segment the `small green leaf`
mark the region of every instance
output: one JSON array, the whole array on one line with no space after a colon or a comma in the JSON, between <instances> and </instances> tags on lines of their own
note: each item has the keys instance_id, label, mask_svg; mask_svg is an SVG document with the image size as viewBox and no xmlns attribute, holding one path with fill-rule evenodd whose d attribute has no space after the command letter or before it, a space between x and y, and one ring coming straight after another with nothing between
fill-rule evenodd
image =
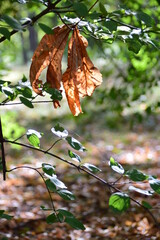
<instances>
[{"instance_id":1,"label":"small green leaf","mask_svg":"<svg viewBox=\"0 0 160 240\"><path fill-rule=\"evenodd\" d=\"M125 172L126 177L127 176L133 181L142 181L147 180L149 176L140 171L136 169L132 169Z\"/></svg>"},{"instance_id":2,"label":"small green leaf","mask_svg":"<svg viewBox=\"0 0 160 240\"><path fill-rule=\"evenodd\" d=\"M56 188L55 184L52 183L50 179L47 179L45 182L48 188L51 192L56 192Z\"/></svg>"},{"instance_id":3,"label":"small green leaf","mask_svg":"<svg viewBox=\"0 0 160 240\"><path fill-rule=\"evenodd\" d=\"M93 173L97 173L101 171L101 169L100 169L94 165L93 164L85 163L82 165L80 165L86 168Z\"/></svg>"},{"instance_id":4,"label":"small green leaf","mask_svg":"<svg viewBox=\"0 0 160 240\"><path fill-rule=\"evenodd\" d=\"M108 15L108 14L104 5L100 2L99 3L99 8L102 14L106 16Z\"/></svg>"},{"instance_id":5,"label":"small green leaf","mask_svg":"<svg viewBox=\"0 0 160 240\"><path fill-rule=\"evenodd\" d=\"M38 147L39 149L40 145L40 139L42 135L42 134L34 130L30 129L29 129L26 134L27 136L27 138L31 145L35 146L33 147Z\"/></svg>"},{"instance_id":6,"label":"small green leaf","mask_svg":"<svg viewBox=\"0 0 160 240\"><path fill-rule=\"evenodd\" d=\"M128 195L124 193L117 192L113 194L112 194L110 198L109 199L109 206L114 212L121 213L125 211L129 208L130 204L130 199Z\"/></svg>"},{"instance_id":7,"label":"small green leaf","mask_svg":"<svg viewBox=\"0 0 160 240\"><path fill-rule=\"evenodd\" d=\"M109 31L110 31L113 32L111 31L116 31L117 29L118 24L115 22L111 20L105 20L107 21L103 22L103 24L107 29L108 27Z\"/></svg>"},{"instance_id":8,"label":"small green leaf","mask_svg":"<svg viewBox=\"0 0 160 240\"><path fill-rule=\"evenodd\" d=\"M124 172L124 168L120 165L122 164L120 164L116 161L115 161L113 157L111 157L109 162L109 166L113 169L112 170L120 174L123 174Z\"/></svg>"},{"instance_id":9,"label":"small green leaf","mask_svg":"<svg viewBox=\"0 0 160 240\"><path fill-rule=\"evenodd\" d=\"M56 100L61 101L63 97L61 91L60 91L56 89L51 87L50 84L46 83L44 83L43 88L43 90L47 92L47 93L51 95L51 99L54 100Z\"/></svg>"},{"instance_id":10,"label":"small green leaf","mask_svg":"<svg viewBox=\"0 0 160 240\"><path fill-rule=\"evenodd\" d=\"M140 50L142 46L140 42L140 41L132 39L126 39L126 42L128 46L128 50L133 52L137 54L138 54L138 53Z\"/></svg>"},{"instance_id":11,"label":"small green leaf","mask_svg":"<svg viewBox=\"0 0 160 240\"><path fill-rule=\"evenodd\" d=\"M46 221L48 224L52 224L56 222L58 222L57 215L56 217L55 213L50 214L48 217L47 215Z\"/></svg>"},{"instance_id":12,"label":"small green leaf","mask_svg":"<svg viewBox=\"0 0 160 240\"><path fill-rule=\"evenodd\" d=\"M0 210L0 218L8 220L10 220L14 217L13 216L6 214L5 215L5 210Z\"/></svg>"},{"instance_id":13,"label":"small green leaf","mask_svg":"<svg viewBox=\"0 0 160 240\"><path fill-rule=\"evenodd\" d=\"M80 156L70 150L68 150L68 154L72 159L73 160L77 162L81 162L81 160Z\"/></svg>"},{"instance_id":14,"label":"small green leaf","mask_svg":"<svg viewBox=\"0 0 160 240\"><path fill-rule=\"evenodd\" d=\"M34 108L34 107L31 101L26 98L22 97L19 97L21 102L26 106L30 108Z\"/></svg>"},{"instance_id":15,"label":"small green leaf","mask_svg":"<svg viewBox=\"0 0 160 240\"><path fill-rule=\"evenodd\" d=\"M138 188L133 186L129 186L129 190L131 191L135 191L142 194L149 196L152 196L153 195L153 191L149 191Z\"/></svg>"},{"instance_id":16,"label":"small green leaf","mask_svg":"<svg viewBox=\"0 0 160 240\"><path fill-rule=\"evenodd\" d=\"M69 135L66 139L70 146L76 150L81 151L85 151L86 150L79 141L74 138L70 136Z\"/></svg>"},{"instance_id":17,"label":"small green leaf","mask_svg":"<svg viewBox=\"0 0 160 240\"><path fill-rule=\"evenodd\" d=\"M160 194L160 180L152 178L153 179L149 180L149 183L151 187L156 193Z\"/></svg>"},{"instance_id":18,"label":"small green leaf","mask_svg":"<svg viewBox=\"0 0 160 240\"><path fill-rule=\"evenodd\" d=\"M58 209L58 212L62 214L65 218L65 222L69 224L72 228L79 230L85 230L85 228L83 224L75 218L73 214L70 212L66 210L62 209Z\"/></svg>"},{"instance_id":19,"label":"small green leaf","mask_svg":"<svg viewBox=\"0 0 160 240\"><path fill-rule=\"evenodd\" d=\"M152 209L152 207L148 202L144 201L142 201L142 205L146 208L148 209Z\"/></svg>"},{"instance_id":20,"label":"small green leaf","mask_svg":"<svg viewBox=\"0 0 160 240\"><path fill-rule=\"evenodd\" d=\"M53 34L53 32L52 28L51 28L48 26L42 23L38 23L39 27L47 34Z\"/></svg>"},{"instance_id":21,"label":"small green leaf","mask_svg":"<svg viewBox=\"0 0 160 240\"><path fill-rule=\"evenodd\" d=\"M88 14L88 10L85 4L81 3L74 3L73 6L74 11L76 12L79 17L86 17Z\"/></svg>"},{"instance_id":22,"label":"small green leaf","mask_svg":"<svg viewBox=\"0 0 160 240\"><path fill-rule=\"evenodd\" d=\"M26 98L32 98L32 91L29 87L25 87L21 89L21 91L22 95Z\"/></svg>"},{"instance_id":23,"label":"small green leaf","mask_svg":"<svg viewBox=\"0 0 160 240\"><path fill-rule=\"evenodd\" d=\"M9 87L2 86L2 91L10 100L14 100L15 99L15 95L13 90Z\"/></svg>"},{"instance_id":24,"label":"small green leaf","mask_svg":"<svg viewBox=\"0 0 160 240\"><path fill-rule=\"evenodd\" d=\"M74 219L74 215L70 212L66 210L62 209L58 209L57 211L63 215L65 217L73 217Z\"/></svg>"},{"instance_id":25,"label":"small green leaf","mask_svg":"<svg viewBox=\"0 0 160 240\"><path fill-rule=\"evenodd\" d=\"M56 126L51 129L52 133L59 137L60 138L66 138L68 135L68 131L66 130L58 124Z\"/></svg>"},{"instance_id":26,"label":"small green leaf","mask_svg":"<svg viewBox=\"0 0 160 240\"><path fill-rule=\"evenodd\" d=\"M3 15L2 18L8 25L14 29L19 30L23 29L22 28L21 24L14 18L7 15Z\"/></svg>"},{"instance_id":27,"label":"small green leaf","mask_svg":"<svg viewBox=\"0 0 160 240\"><path fill-rule=\"evenodd\" d=\"M72 228L79 230L85 230L85 228L83 224L81 223L83 222L81 222L75 218L71 217L73 218L67 217L65 218L65 222L69 224Z\"/></svg>"},{"instance_id":28,"label":"small green leaf","mask_svg":"<svg viewBox=\"0 0 160 240\"><path fill-rule=\"evenodd\" d=\"M61 190L57 190L57 193L65 200L75 200L75 195L71 192L65 189L59 189Z\"/></svg>"},{"instance_id":29,"label":"small green leaf","mask_svg":"<svg viewBox=\"0 0 160 240\"><path fill-rule=\"evenodd\" d=\"M4 27L0 27L0 34L2 34L6 39L10 40L10 33L7 28Z\"/></svg>"},{"instance_id":30,"label":"small green leaf","mask_svg":"<svg viewBox=\"0 0 160 240\"><path fill-rule=\"evenodd\" d=\"M55 167L54 167L51 165L46 163L42 163L42 168L43 172L51 176L54 174L55 174Z\"/></svg>"},{"instance_id":31,"label":"small green leaf","mask_svg":"<svg viewBox=\"0 0 160 240\"><path fill-rule=\"evenodd\" d=\"M144 22L146 25L147 26L149 27L152 26L153 20L149 15L141 11L139 11L136 15L136 16L139 20Z\"/></svg>"},{"instance_id":32,"label":"small green leaf","mask_svg":"<svg viewBox=\"0 0 160 240\"><path fill-rule=\"evenodd\" d=\"M50 180L56 187L56 188L60 188L65 189L67 188L63 182L58 179L56 175L50 176L51 175L46 175Z\"/></svg>"}]
</instances>

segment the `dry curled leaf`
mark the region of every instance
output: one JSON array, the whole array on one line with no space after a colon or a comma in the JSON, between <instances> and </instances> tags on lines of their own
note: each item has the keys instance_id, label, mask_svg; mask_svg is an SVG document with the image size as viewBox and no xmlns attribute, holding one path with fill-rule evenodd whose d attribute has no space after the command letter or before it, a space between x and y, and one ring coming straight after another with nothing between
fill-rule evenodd
<instances>
[{"instance_id":1,"label":"dry curled leaf","mask_svg":"<svg viewBox=\"0 0 160 240\"><path fill-rule=\"evenodd\" d=\"M42 95L42 89L43 85L41 80L39 78L43 70L48 66L47 73L47 82L51 88L60 89L62 80L65 91L68 103L72 114L76 116L80 114L82 111L80 103L80 97L91 96L95 88L101 84L102 80L102 76L98 69L94 66L87 53L86 48L88 44L87 40L80 34L78 29L75 27L68 46L68 66L66 71L62 77L61 68L61 63L64 50L66 45L70 30L65 24L61 27L57 27L53 29L54 34L49 35L45 34L34 53L30 70L30 78L31 84L33 89L37 94ZM56 107L60 106L58 101L54 101L54 106Z\"/></svg>"},{"instance_id":2,"label":"dry curled leaf","mask_svg":"<svg viewBox=\"0 0 160 240\"><path fill-rule=\"evenodd\" d=\"M77 56L76 45L75 36L75 32L74 32L69 42L68 49L68 67L66 71L63 75L62 82L63 80L63 84L65 91L68 103L68 104L73 115L77 115L82 112L81 106L80 104L79 93L77 87L76 79L77 65Z\"/></svg>"},{"instance_id":3,"label":"dry curled leaf","mask_svg":"<svg viewBox=\"0 0 160 240\"><path fill-rule=\"evenodd\" d=\"M42 95L42 82L39 78L42 71L47 67L48 67L47 74L47 83L49 83L51 88L55 88L59 90L61 85L60 84L62 76L61 69L61 63L63 54L68 37L70 31L71 30L64 25L61 27L57 27L53 29L54 34L45 34L34 53L32 60L32 63L30 69L30 78L31 84L33 89L37 94ZM59 105L58 101L55 102L55 108Z\"/></svg>"},{"instance_id":4,"label":"dry curled leaf","mask_svg":"<svg viewBox=\"0 0 160 240\"><path fill-rule=\"evenodd\" d=\"M82 112L82 110L80 104L80 97L89 96L91 96L96 87L100 85L102 82L102 76L98 69L94 66L87 53L86 48L88 44L87 40L80 34L78 29L76 28L75 28L72 35L71 39L69 43L68 52L68 67L62 78L63 84L66 94L69 106L72 113L76 116L80 113Z\"/></svg>"}]
</instances>

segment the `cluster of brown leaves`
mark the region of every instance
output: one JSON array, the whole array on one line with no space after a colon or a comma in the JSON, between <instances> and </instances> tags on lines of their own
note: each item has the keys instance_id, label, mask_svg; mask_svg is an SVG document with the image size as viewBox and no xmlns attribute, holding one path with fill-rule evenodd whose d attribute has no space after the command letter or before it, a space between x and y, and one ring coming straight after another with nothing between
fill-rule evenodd
<instances>
[{"instance_id":1,"label":"cluster of brown leaves","mask_svg":"<svg viewBox=\"0 0 160 240\"><path fill-rule=\"evenodd\" d=\"M72 34L68 47L68 66L66 70L62 76L61 64L62 58L64 51L68 38L71 29L64 25L60 27L59 26L53 29L53 34L45 34L34 53L30 70L30 78L31 84L33 89L37 94L42 95L42 89L43 85L41 80L39 78L43 70L48 66L47 73L47 82L51 88L55 88L59 90L62 82L63 84L70 109L73 115L77 116L82 111L80 103L80 97L91 96L95 88L102 83L102 76L98 69L94 66L87 54L86 48L88 44L87 40L80 34L78 29L75 27ZM58 101L54 101L54 105L56 109L60 105Z\"/></svg>"}]
</instances>

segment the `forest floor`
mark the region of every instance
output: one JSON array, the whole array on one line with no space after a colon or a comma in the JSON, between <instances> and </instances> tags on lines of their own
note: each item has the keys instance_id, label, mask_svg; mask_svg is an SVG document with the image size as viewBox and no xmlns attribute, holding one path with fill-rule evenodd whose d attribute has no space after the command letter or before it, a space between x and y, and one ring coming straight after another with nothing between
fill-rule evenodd
<instances>
[{"instance_id":1,"label":"forest floor","mask_svg":"<svg viewBox=\"0 0 160 240\"><path fill-rule=\"evenodd\" d=\"M85 225L86 231L74 230L66 224L54 223L56 224L48 225L45 220L47 213L39 209L41 205L50 206L48 194L42 180L35 171L26 169L17 170L7 174L7 180L3 181L1 175L0 196L0 209L4 209L7 213L15 217L11 220L0 220L0 239L20 239L24 240L31 239L47 240L52 239L61 240L98 240L113 239L117 240L128 239L160 239L160 232L156 227L153 220L147 212L132 202L130 208L124 213L120 215L112 212L108 206L108 201L111 194L110 190L95 179L86 175L67 165L43 154L29 150L12 148L7 142L5 146L7 165L8 169L21 165L37 167L41 166L41 162L47 162L52 164L56 164L57 174L58 176L76 196L76 200L72 201L65 201L56 194L53 195L54 204L56 208L65 208L72 212ZM108 162L111 156L115 158L126 170L135 167L147 174L154 175L160 178L160 130L148 131L142 128L136 129L136 131L125 130L112 130L104 129L104 126L100 126L96 123L78 126L72 119L72 123L66 125L70 130L71 134L84 144L88 151L81 155L83 162L88 162L97 166L103 171L97 175L109 182L114 182L119 178L119 174L110 169ZM137 183L131 183L126 179L121 179L116 186L123 191L128 193L138 201L144 200L150 203L153 207L151 211L160 224L160 195L147 196L134 192L129 192L129 184L144 190L149 190L150 188L147 182L141 184ZM29 119L27 125L31 128L42 131L43 128L45 133L42 138L41 143L43 149L47 149L53 142L52 136L49 132L54 125L56 121L51 119L47 121L43 117L34 120L34 115L33 119ZM51 152L68 159L67 155L68 149L67 143L65 141L57 144ZM19 115L20 122L24 123ZM23 142L23 138L19 141Z\"/></svg>"}]
</instances>

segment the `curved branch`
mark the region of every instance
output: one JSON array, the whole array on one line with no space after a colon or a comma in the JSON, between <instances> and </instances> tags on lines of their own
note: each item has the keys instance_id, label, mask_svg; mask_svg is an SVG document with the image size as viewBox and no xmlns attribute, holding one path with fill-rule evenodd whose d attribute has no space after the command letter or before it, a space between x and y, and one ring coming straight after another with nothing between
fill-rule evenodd
<instances>
[{"instance_id":1,"label":"curved branch","mask_svg":"<svg viewBox=\"0 0 160 240\"><path fill-rule=\"evenodd\" d=\"M33 170L37 172L40 176L45 184L45 185L47 189L48 194L52 205L52 209L55 213L56 215L56 211L53 201L50 190L49 190L44 178L40 171L36 168L28 166L19 166L14 168L13 168L9 170L6 170L6 172L10 172L15 170L25 168Z\"/></svg>"}]
</instances>

